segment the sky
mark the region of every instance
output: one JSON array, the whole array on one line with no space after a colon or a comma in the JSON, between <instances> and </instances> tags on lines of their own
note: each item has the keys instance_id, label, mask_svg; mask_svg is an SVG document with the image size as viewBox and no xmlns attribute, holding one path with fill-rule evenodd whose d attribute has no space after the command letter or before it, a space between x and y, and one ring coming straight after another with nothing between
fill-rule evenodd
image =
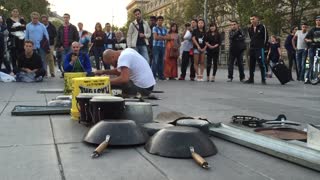
<instances>
[{"instance_id":1,"label":"sky","mask_svg":"<svg viewBox=\"0 0 320 180\"><path fill-rule=\"evenodd\" d=\"M100 22L104 28L104 24L108 22L112 25L112 19L115 26L122 27L126 23L127 19L127 14L126 7L132 0L47 0L51 5L50 7L52 11L56 11L61 16L65 13L69 13L71 16L70 22L74 25L76 25L81 21L84 25L84 29L89 31L93 33L96 22Z\"/></svg>"}]
</instances>

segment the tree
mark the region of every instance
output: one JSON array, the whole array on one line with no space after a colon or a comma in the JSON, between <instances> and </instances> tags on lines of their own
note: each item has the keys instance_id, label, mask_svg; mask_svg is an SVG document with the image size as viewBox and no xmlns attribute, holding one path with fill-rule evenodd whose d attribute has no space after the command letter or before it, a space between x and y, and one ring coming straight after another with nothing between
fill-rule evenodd
<instances>
[{"instance_id":1,"label":"tree","mask_svg":"<svg viewBox=\"0 0 320 180\"><path fill-rule=\"evenodd\" d=\"M41 14L46 14L50 11L48 7L49 7L50 3L46 0L0 0L0 4L3 4L3 9L4 9L8 10L3 12L6 18L11 16L11 10L14 8L18 8L19 11L21 16L22 16L27 20L25 21L30 21L30 14L34 11L36 11L40 13Z\"/></svg>"},{"instance_id":2,"label":"tree","mask_svg":"<svg viewBox=\"0 0 320 180\"><path fill-rule=\"evenodd\" d=\"M185 22L185 18L183 17L184 11L184 7L183 9L184 2L182 1L177 1L179 2L172 3L169 8L168 8L166 13L164 17L165 21L165 24L169 24L174 22L175 23L179 25L177 26L183 26Z\"/></svg>"}]
</instances>

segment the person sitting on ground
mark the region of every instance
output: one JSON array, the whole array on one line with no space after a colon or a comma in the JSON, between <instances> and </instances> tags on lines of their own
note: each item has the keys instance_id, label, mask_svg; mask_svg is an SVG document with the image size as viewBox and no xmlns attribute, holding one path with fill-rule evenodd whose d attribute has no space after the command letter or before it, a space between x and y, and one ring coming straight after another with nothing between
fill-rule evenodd
<instances>
[{"instance_id":1,"label":"person sitting on ground","mask_svg":"<svg viewBox=\"0 0 320 180\"><path fill-rule=\"evenodd\" d=\"M122 89L122 96L129 95L137 95L138 92L143 96L149 96L154 87L156 83L153 74L149 65L145 58L132 48L128 48L124 50L117 50L117 51L109 49L105 50L103 54L103 62L111 65L115 68L111 70L98 70L94 73L97 75L115 75L118 77L110 79L111 87L113 89Z\"/></svg>"},{"instance_id":2,"label":"person sitting on ground","mask_svg":"<svg viewBox=\"0 0 320 180\"><path fill-rule=\"evenodd\" d=\"M25 40L24 45L24 51L25 51L18 59L18 66L17 81L23 82L27 82L42 81L46 73L42 65L42 60L40 56L36 53L33 52L34 45L33 41L29 40Z\"/></svg>"},{"instance_id":3,"label":"person sitting on ground","mask_svg":"<svg viewBox=\"0 0 320 180\"><path fill-rule=\"evenodd\" d=\"M71 45L72 51L68 54L66 56L64 60L64 71L67 72L86 72L87 74L91 74L92 72L92 68L90 62L89 55L86 53L84 53L80 52L80 43L75 41Z\"/></svg>"}]
</instances>

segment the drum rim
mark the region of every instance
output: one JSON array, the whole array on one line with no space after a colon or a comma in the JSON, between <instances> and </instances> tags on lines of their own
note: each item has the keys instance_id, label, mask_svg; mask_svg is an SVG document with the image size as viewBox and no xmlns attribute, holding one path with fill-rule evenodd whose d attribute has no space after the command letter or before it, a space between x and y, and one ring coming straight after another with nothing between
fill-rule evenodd
<instances>
[{"instance_id":1,"label":"drum rim","mask_svg":"<svg viewBox=\"0 0 320 180\"><path fill-rule=\"evenodd\" d=\"M113 96L109 95L111 96L95 96L91 98L90 102L124 102L124 99L120 97Z\"/></svg>"},{"instance_id":2,"label":"drum rim","mask_svg":"<svg viewBox=\"0 0 320 180\"><path fill-rule=\"evenodd\" d=\"M110 94L98 93L80 93L75 97L80 98L92 98L96 96L110 96Z\"/></svg>"}]
</instances>

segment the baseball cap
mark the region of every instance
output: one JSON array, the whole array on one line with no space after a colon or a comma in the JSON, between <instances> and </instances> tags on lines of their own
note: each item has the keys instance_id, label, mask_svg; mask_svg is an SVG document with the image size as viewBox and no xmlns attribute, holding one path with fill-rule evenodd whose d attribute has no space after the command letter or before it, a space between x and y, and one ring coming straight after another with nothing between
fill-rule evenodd
<instances>
[{"instance_id":1,"label":"baseball cap","mask_svg":"<svg viewBox=\"0 0 320 180\"><path fill-rule=\"evenodd\" d=\"M316 20L320 20L320 15L318 16L316 16Z\"/></svg>"}]
</instances>

